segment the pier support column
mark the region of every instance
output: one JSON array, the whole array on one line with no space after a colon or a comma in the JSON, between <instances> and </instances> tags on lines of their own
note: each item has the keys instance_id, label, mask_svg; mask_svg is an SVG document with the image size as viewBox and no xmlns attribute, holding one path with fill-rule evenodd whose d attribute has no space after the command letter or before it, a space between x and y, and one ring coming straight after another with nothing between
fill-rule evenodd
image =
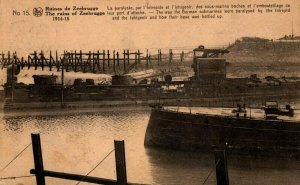
<instances>
[{"instance_id":1,"label":"pier support column","mask_svg":"<svg viewBox=\"0 0 300 185\"><path fill-rule=\"evenodd\" d=\"M38 134L31 134L32 144L34 159L35 172L36 176L36 181L37 185L45 185L45 179L43 163L42 152L40 139L40 135Z\"/></svg>"},{"instance_id":2,"label":"pier support column","mask_svg":"<svg viewBox=\"0 0 300 185\"><path fill-rule=\"evenodd\" d=\"M114 143L115 149L115 157L116 167L117 181L117 185L126 185L127 183L126 163L125 158L125 151L124 140L120 141L116 141L115 139Z\"/></svg>"},{"instance_id":3,"label":"pier support column","mask_svg":"<svg viewBox=\"0 0 300 185\"><path fill-rule=\"evenodd\" d=\"M229 185L228 171L227 164L227 159L225 150L215 150L215 159L216 169L217 185Z\"/></svg>"}]
</instances>

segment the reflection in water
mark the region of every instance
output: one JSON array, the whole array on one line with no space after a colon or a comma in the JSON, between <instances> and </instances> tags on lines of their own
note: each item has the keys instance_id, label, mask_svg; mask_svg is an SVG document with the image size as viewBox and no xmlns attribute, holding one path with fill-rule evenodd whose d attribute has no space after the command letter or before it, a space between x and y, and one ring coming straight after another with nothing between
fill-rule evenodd
<instances>
[{"instance_id":1,"label":"reflection in water","mask_svg":"<svg viewBox=\"0 0 300 185\"><path fill-rule=\"evenodd\" d=\"M144 137L149 117L149 110L131 109L127 110L108 110L96 112L57 112L41 113L41 112L26 114L1 114L0 119L0 168L9 161L30 142L30 133L36 132L40 132L43 152L44 163L45 169L80 174L85 174L93 168L113 147L113 139L125 139L127 173L129 182L156 184L202 184L204 180L212 169L214 169L214 157L211 153L185 152L170 150L147 148L144 147ZM279 159L238 156L229 156L228 160L229 176L230 184L248 185L257 184L300 184L299 168L300 162L294 159ZM29 169L33 168L32 150L28 148L5 172L0 174L2 177L8 176L29 175ZM115 166L114 155L110 155L91 175L92 176L115 179ZM7 184L35 184L35 178L18 179L6 181ZM47 178L47 184L75 184L74 181L69 181L51 178ZM215 171L213 172L206 184L216 185Z\"/></svg>"},{"instance_id":2,"label":"reflection in water","mask_svg":"<svg viewBox=\"0 0 300 185\"><path fill-rule=\"evenodd\" d=\"M153 181L157 184L202 184L209 173L214 167L214 156L208 154L204 154L193 152L183 152L172 150L168 150L151 148L147 148L146 152L149 157L150 164L152 168L151 173L152 173ZM216 184L215 176L213 174L205 184Z\"/></svg>"},{"instance_id":3,"label":"reflection in water","mask_svg":"<svg viewBox=\"0 0 300 185\"><path fill-rule=\"evenodd\" d=\"M162 149L146 148L146 152L149 157L150 164L152 167L152 173L153 181L158 184L202 184L212 169L213 173L205 184L209 184L213 185L216 184L215 165L214 153L207 153L187 152ZM230 184L250 185L253 184L265 184L269 185L278 184L300 184L300 179L299 175L300 171L300 161L294 158L282 158L264 157L240 155L228 155L228 171Z\"/></svg>"}]
</instances>

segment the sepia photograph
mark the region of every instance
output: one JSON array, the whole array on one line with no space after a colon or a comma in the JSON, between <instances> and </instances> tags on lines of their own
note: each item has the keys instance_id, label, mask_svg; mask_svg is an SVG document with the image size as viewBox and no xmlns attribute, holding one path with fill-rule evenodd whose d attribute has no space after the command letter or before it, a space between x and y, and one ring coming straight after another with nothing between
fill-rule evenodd
<instances>
[{"instance_id":1,"label":"sepia photograph","mask_svg":"<svg viewBox=\"0 0 300 185\"><path fill-rule=\"evenodd\" d=\"M0 185L69 185L73 184L162 185L300 185L300 3L296 0L193 0L189 1L177 0L78 0L36 1L0 0Z\"/></svg>"}]
</instances>

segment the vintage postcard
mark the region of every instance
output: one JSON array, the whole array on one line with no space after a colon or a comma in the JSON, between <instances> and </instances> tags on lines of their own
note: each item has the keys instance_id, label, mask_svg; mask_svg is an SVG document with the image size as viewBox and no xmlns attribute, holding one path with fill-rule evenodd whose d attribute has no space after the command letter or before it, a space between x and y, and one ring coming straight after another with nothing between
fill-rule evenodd
<instances>
[{"instance_id":1,"label":"vintage postcard","mask_svg":"<svg viewBox=\"0 0 300 185\"><path fill-rule=\"evenodd\" d=\"M300 184L299 170L300 136L300 4L297 0L219 0L215 1L201 0L150 0L78 0L36 1L0 0L0 185L89 184L192 184L293 185Z\"/></svg>"}]
</instances>

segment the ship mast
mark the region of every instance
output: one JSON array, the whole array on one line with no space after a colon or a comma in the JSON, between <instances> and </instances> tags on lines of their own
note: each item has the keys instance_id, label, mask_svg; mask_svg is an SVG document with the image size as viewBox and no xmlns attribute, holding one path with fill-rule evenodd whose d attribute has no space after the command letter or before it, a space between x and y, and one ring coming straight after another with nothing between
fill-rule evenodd
<instances>
[{"instance_id":1,"label":"ship mast","mask_svg":"<svg viewBox=\"0 0 300 185\"><path fill-rule=\"evenodd\" d=\"M61 61L61 105L62 109L63 107L64 97L63 99L64 94L63 89L64 91L64 63L66 54L64 50L64 55Z\"/></svg>"},{"instance_id":2,"label":"ship mast","mask_svg":"<svg viewBox=\"0 0 300 185\"><path fill-rule=\"evenodd\" d=\"M293 27L293 14L294 14L292 10L292 36L291 34L292 40L294 40L294 36ZM293 2L293 6L295 6L295 0Z\"/></svg>"},{"instance_id":3,"label":"ship mast","mask_svg":"<svg viewBox=\"0 0 300 185\"><path fill-rule=\"evenodd\" d=\"M292 36L291 34L292 40L294 40L294 36L293 27L293 12L292 15Z\"/></svg>"},{"instance_id":4,"label":"ship mast","mask_svg":"<svg viewBox=\"0 0 300 185\"><path fill-rule=\"evenodd\" d=\"M14 67L14 61L12 61L12 65L11 76L12 81L11 79L11 103L15 102L14 101L14 73L15 73L14 69L15 65ZM10 62L10 54L8 57L8 62Z\"/></svg>"}]
</instances>

